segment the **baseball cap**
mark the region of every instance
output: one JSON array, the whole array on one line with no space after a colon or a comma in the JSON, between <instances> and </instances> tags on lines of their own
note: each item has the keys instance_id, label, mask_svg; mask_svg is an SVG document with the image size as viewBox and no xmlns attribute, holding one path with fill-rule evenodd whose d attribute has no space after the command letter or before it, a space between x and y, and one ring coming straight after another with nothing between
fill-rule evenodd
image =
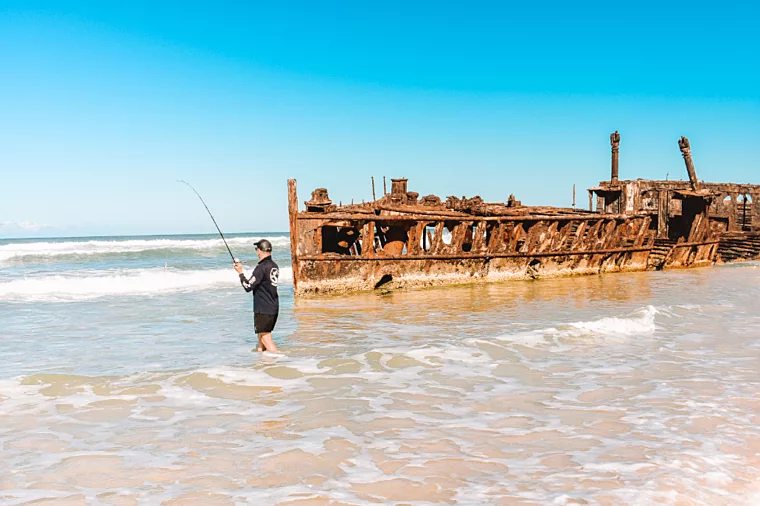
<instances>
[{"instance_id":1,"label":"baseball cap","mask_svg":"<svg viewBox=\"0 0 760 506\"><path fill-rule=\"evenodd\" d=\"M272 251L272 247L271 243L267 240L266 239L262 239L254 243L254 244L257 248L258 249L264 252L270 252Z\"/></svg>"}]
</instances>

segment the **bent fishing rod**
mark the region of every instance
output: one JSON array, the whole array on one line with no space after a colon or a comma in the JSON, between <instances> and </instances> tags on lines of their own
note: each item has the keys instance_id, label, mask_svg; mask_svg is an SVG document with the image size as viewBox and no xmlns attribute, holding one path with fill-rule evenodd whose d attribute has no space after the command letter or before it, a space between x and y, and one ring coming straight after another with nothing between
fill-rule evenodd
<instances>
[{"instance_id":1,"label":"bent fishing rod","mask_svg":"<svg viewBox=\"0 0 760 506\"><path fill-rule=\"evenodd\" d=\"M218 225L211 212L205 202L200 195L195 189L192 185L183 180L177 180L177 181L185 184L192 189L195 194L196 194L203 204L212 220L218 231L232 259L234 264L239 264L239 259L235 258L230 249L223 234Z\"/></svg>"}]
</instances>

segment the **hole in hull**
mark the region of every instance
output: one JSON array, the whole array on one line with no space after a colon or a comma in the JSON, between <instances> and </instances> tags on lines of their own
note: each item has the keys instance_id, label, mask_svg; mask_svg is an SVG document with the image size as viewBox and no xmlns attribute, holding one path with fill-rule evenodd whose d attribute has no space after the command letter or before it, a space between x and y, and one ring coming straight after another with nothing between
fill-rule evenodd
<instances>
[{"instance_id":1,"label":"hole in hull","mask_svg":"<svg viewBox=\"0 0 760 506\"><path fill-rule=\"evenodd\" d=\"M374 288L377 289L388 283L392 281L392 275L388 274L386 274L381 277L381 279L375 284Z\"/></svg>"}]
</instances>

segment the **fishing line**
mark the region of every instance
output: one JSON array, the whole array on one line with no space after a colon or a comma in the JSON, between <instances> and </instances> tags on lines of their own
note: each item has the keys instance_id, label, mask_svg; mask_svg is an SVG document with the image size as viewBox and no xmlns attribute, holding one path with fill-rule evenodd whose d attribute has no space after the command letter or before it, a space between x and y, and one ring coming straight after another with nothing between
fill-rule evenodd
<instances>
[{"instance_id":1,"label":"fishing line","mask_svg":"<svg viewBox=\"0 0 760 506\"><path fill-rule=\"evenodd\" d=\"M232 259L235 264L239 263L239 260L235 258L230 249L223 234L218 225L211 212L205 202L200 195L195 189L192 185L183 180L177 180L177 181L185 184L192 189L201 201L206 209L213 222L217 229Z\"/></svg>"}]
</instances>

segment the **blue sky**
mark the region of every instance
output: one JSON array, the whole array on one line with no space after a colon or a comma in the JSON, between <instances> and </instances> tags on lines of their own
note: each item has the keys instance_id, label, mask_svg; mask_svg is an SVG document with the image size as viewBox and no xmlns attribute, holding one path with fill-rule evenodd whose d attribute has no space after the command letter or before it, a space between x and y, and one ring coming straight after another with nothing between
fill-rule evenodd
<instances>
[{"instance_id":1,"label":"blue sky","mask_svg":"<svg viewBox=\"0 0 760 506\"><path fill-rule=\"evenodd\" d=\"M297 177L301 202L315 187L326 186L334 200L371 199L370 176L408 177L410 189L424 194L482 196L485 200L504 201L511 192L526 204L571 205L572 185L577 184L579 205L587 202L584 189L609 176L609 132L621 131L621 178L685 178L677 142L680 135L689 136L700 179L760 183L756 150L760 142L760 8L757 3L471 2L122 2L3 0L0 11L0 236L181 233L215 232L197 197L175 179L186 179L200 191L226 232L287 230L286 179Z\"/></svg>"}]
</instances>

